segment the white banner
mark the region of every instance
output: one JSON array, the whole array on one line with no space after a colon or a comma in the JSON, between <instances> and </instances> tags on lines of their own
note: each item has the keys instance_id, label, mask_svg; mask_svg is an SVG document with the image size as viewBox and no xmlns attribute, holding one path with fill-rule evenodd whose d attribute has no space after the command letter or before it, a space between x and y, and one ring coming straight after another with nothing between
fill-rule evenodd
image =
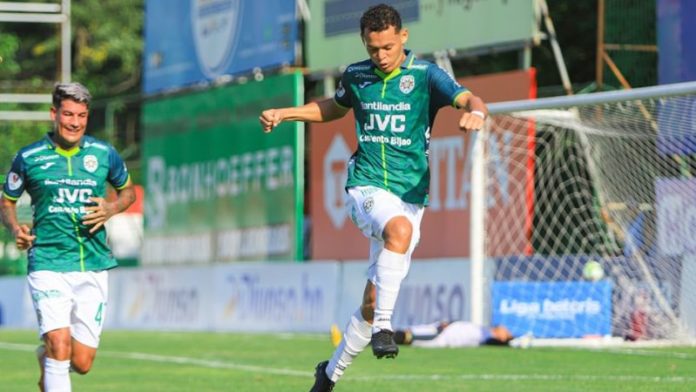
<instances>
[{"instance_id":1,"label":"white banner","mask_svg":"<svg viewBox=\"0 0 696 392\"><path fill-rule=\"evenodd\" d=\"M110 311L106 325L112 327L134 329L155 329L200 330L210 329L212 303L214 298L211 267L165 267L159 268L120 269L110 271Z\"/></svg>"},{"instance_id":2,"label":"white banner","mask_svg":"<svg viewBox=\"0 0 696 392\"><path fill-rule=\"evenodd\" d=\"M339 263L332 260L308 263L240 263L182 267L140 268L119 268L109 272L109 302L105 328L202 331L208 330L256 332L261 331L290 332L327 332L331 324L337 322L342 328L361 303L366 280L367 261L356 261ZM402 285L394 316L394 327L440 320L467 320L471 317L468 306L469 290L469 263L464 258L440 261L413 261L409 275ZM10 327L35 327L36 322L24 277L0 278L0 325Z\"/></svg>"},{"instance_id":3,"label":"white banner","mask_svg":"<svg viewBox=\"0 0 696 392\"><path fill-rule=\"evenodd\" d=\"M218 330L255 331L312 331L327 332L334 319L334 309L337 302L337 287L339 274L338 263L327 263L295 264L280 263L264 264L234 264L215 267L214 276L212 283L215 293L212 312L214 316L214 328Z\"/></svg>"},{"instance_id":4,"label":"white banner","mask_svg":"<svg viewBox=\"0 0 696 392\"><path fill-rule=\"evenodd\" d=\"M411 264L409 275L402 283L392 322L395 329L411 325L446 320L470 320L469 300L470 296L470 264L468 259L450 259L448 260L414 260ZM369 265L366 261L355 261L342 263L341 288L338 305L339 312L335 317L342 328L361 304L367 277L366 272Z\"/></svg>"}]
</instances>

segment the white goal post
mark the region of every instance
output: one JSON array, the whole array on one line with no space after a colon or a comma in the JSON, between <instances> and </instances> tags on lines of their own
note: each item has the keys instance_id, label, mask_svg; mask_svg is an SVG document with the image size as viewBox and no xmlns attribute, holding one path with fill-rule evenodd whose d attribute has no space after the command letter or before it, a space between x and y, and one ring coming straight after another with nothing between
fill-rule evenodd
<instances>
[{"instance_id":1,"label":"white goal post","mask_svg":"<svg viewBox=\"0 0 696 392\"><path fill-rule=\"evenodd\" d=\"M477 136L472 177L471 250L472 274L471 321L507 325L517 335L531 333L536 336L553 338L603 336L618 336L631 340L674 339L682 340L696 338L696 166L696 82L583 95L490 104L491 120ZM525 162L511 160L504 162L508 180L502 189L494 189L485 181L506 157L525 155L505 153L513 149L524 149L528 158ZM506 195L524 195L527 208L515 214L498 214L489 206L505 202ZM487 137L494 134L506 144L492 149Z\"/></svg>"}]
</instances>

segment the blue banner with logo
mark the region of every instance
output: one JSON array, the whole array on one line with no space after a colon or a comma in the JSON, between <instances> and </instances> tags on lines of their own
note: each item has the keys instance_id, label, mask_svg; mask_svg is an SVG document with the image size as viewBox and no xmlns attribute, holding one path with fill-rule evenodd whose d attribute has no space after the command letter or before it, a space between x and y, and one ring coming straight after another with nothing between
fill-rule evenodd
<instances>
[{"instance_id":1,"label":"blue banner with logo","mask_svg":"<svg viewBox=\"0 0 696 392\"><path fill-rule=\"evenodd\" d=\"M261 0L257 1L227 0L147 0L145 19L145 42L143 91L148 94L214 80L222 76L250 73L254 68L272 68L294 63L298 31L295 2L283 0Z\"/></svg>"},{"instance_id":2,"label":"blue banner with logo","mask_svg":"<svg viewBox=\"0 0 696 392\"><path fill-rule=\"evenodd\" d=\"M577 282L573 281L557 282L493 282L492 303L492 325L502 324L509 328L515 337L531 332L535 337L546 338L574 338L595 335L610 335L612 327L612 284L609 280L593 282Z\"/></svg>"}]
</instances>

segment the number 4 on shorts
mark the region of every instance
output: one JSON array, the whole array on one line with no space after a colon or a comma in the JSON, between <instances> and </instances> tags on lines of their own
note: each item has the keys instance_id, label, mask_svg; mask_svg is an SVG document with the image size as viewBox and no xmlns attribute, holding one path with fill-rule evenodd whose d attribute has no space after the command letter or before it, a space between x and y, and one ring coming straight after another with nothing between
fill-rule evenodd
<instances>
[{"instance_id":1,"label":"number 4 on shorts","mask_svg":"<svg viewBox=\"0 0 696 392\"><path fill-rule=\"evenodd\" d=\"M97 323L99 325L101 325L103 317L103 313L104 303L100 303L98 308L94 319Z\"/></svg>"}]
</instances>

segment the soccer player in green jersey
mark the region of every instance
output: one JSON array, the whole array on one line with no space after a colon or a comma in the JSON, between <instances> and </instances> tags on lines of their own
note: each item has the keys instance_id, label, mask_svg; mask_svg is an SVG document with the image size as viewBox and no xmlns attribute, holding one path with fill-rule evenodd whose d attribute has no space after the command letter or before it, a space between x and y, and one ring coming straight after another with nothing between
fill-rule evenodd
<instances>
[{"instance_id":1,"label":"soccer player in green jersey","mask_svg":"<svg viewBox=\"0 0 696 392\"><path fill-rule=\"evenodd\" d=\"M432 124L439 108L449 105L464 109L458 125L463 131L478 130L484 125L487 109L483 101L458 84L450 75L432 63L416 59L404 46L408 38L408 30L402 27L400 15L393 7L381 4L369 8L361 17L360 34L370 59L347 66L334 98L295 107L264 110L259 120L264 131L269 132L282 121L326 122L339 118L354 109L358 147L348 163L347 202L352 220L370 240L370 266L362 305L353 315L346 328L343 339L330 361L321 362L317 367L313 392L330 391L356 356L370 343L375 357L396 357L399 347L394 343L391 319L401 282L408 272L411 255L420 237L420 221L428 198L429 182L428 151Z\"/></svg>"},{"instance_id":2,"label":"soccer player in green jersey","mask_svg":"<svg viewBox=\"0 0 696 392\"><path fill-rule=\"evenodd\" d=\"M50 115L55 128L41 140L18 150L4 184L0 207L3 222L14 235L17 247L23 250L28 249L28 283L39 325L39 331L43 344L37 351L41 368L40 387L42 391L71 391L69 369L84 375L90 370L95 357L106 311L108 279L107 271L117 265L107 245L104 223L111 217L129 207L136 198L125 164L113 147L106 143L85 135L91 96L86 88L78 83L56 84L53 94ZM25 190L30 195L33 209L33 228L18 223L16 212L16 201ZM117 198L112 201L104 200L107 182L117 190Z\"/></svg>"}]
</instances>

